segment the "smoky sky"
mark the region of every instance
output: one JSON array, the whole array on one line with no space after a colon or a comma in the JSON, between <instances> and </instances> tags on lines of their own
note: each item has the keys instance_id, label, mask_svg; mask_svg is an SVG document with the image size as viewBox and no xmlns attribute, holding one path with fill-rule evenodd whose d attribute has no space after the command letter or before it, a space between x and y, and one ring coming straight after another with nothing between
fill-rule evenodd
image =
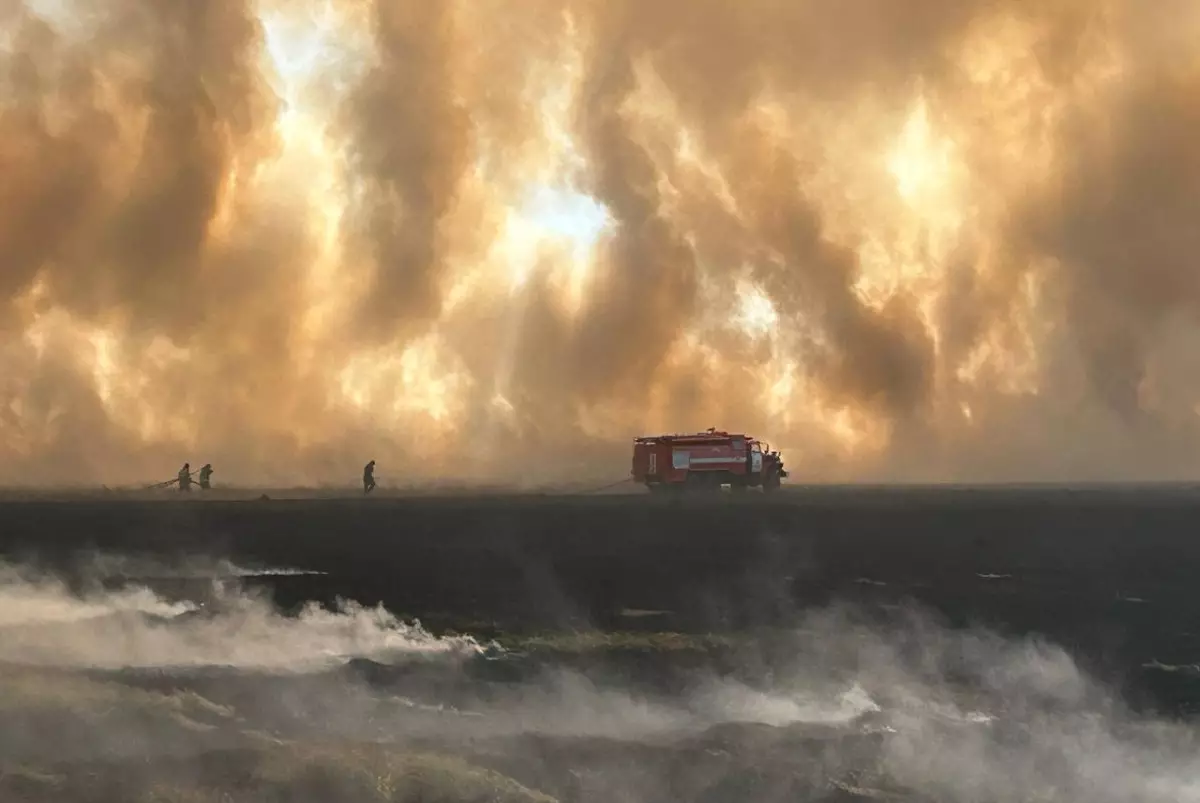
<instances>
[{"instance_id":1,"label":"smoky sky","mask_svg":"<svg viewBox=\"0 0 1200 803\"><path fill-rule=\"evenodd\" d=\"M220 481L344 483L375 458L385 482L414 478L501 480L623 475L632 435L713 426L750 431L785 449L794 474L810 479L1070 479L1190 477L1200 469L1200 228L1200 50L1200 16L1189 3L852 0L837 4L777 0L529 3L373 0L217 0L205 3L71 0L55 5L5 0L0 8L0 482L120 482L169 476L183 460L215 462ZM607 220L581 263L565 241L513 229L533 186L590 197ZM271 36L279 20L323 43L292 65L274 59ZM769 301L773 315L757 330L735 326L745 286ZM297 114L322 157L297 156Z\"/></svg>"}]
</instances>

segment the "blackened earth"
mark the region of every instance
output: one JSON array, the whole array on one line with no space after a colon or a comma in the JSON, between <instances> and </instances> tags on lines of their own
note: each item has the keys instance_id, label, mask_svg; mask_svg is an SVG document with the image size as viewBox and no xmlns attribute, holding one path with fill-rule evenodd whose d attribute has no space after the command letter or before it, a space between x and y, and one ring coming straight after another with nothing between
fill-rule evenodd
<instances>
[{"instance_id":1,"label":"blackened earth","mask_svg":"<svg viewBox=\"0 0 1200 803\"><path fill-rule=\"evenodd\" d=\"M283 498L258 492L0 501L0 548L8 565L0 591L0 799L37 801L348 801L405 800L717 801L829 800L996 801L1199 801L1194 715L1200 703L1200 493L1190 488L1100 488L828 488L676 499L636 495Z\"/></svg>"}]
</instances>

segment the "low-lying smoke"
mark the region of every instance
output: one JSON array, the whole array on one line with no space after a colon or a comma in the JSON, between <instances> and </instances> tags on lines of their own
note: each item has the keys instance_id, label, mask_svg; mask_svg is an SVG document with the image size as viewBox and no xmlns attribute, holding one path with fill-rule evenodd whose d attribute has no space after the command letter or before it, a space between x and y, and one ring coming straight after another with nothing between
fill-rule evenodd
<instances>
[{"instance_id":1,"label":"low-lying smoke","mask_svg":"<svg viewBox=\"0 0 1200 803\"><path fill-rule=\"evenodd\" d=\"M144 586L74 595L60 582L48 577L24 579L10 567L0 577L0 626L3 630L0 661L15 665L99 669L224 667L265 672L311 672L338 666L354 659L388 661L425 655L470 655L482 649L469 637L436 639L416 624L404 623L381 607L370 609L349 601L332 611L312 603L294 617L283 617L267 599L213 576L214 590L201 602L167 600Z\"/></svg>"},{"instance_id":2,"label":"low-lying smoke","mask_svg":"<svg viewBox=\"0 0 1200 803\"><path fill-rule=\"evenodd\" d=\"M795 475L813 479L1103 479L1195 476L1200 463L1195 313L1200 299L1193 263L1200 198L1198 14L1194 3L1121 0L846 2L739 0L550 3L240 0L166 6L149 0L15 0L0 10L0 483L150 483L187 460L216 463L218 483L353 483L367 459L379 460L381 479L507 480L518 463L523 480L623 474L629 437L644 431L721 427L751 430L788 450Z\"/></svg>"},{"instance_id":3,"label":"low-lying smoke","mask_svg":"<svg viewBox=\"0 0 1200 803\"><path fill-rule=\"evenodd\" d=\"M1135 715L1102 685L1087 676L1063 649L1036 640L1014 641L981 631L951 631L915 612L883 625L843 606L807 615L768 644L740 646L743 665L768 669L734 676L690 668L671 691L648 691L605 670L547 664L514 675L504 662L531 656L497 652L485 657L470 639L433 637L386 614L354 608L282 617L261 598L237 593L226 609L198 616L186 601L168 602L144 587L82 594L28 569L9 567L3 578L0 782L27 790L75 788L74 773L85 773L94 785L111 766L128 799L153 787L173 794L262 795L289 789L295 800L315 800L337 784L344 801L418 799L410 781L452 799L472 799L466 789L482 782L496 795L524 788L522 800L709 800L782 800L840 791L846 798L1001 803L1031 800L1187 803L1200 799L1193 767L1197 735L1192 725ZM353 656L372 659L370 676L345 665ZM656 672L678 672L664 654ZM762 663L767 653L789 657ZM202 664L220 673L195 673Z\"/></svg>"}]
</instances>

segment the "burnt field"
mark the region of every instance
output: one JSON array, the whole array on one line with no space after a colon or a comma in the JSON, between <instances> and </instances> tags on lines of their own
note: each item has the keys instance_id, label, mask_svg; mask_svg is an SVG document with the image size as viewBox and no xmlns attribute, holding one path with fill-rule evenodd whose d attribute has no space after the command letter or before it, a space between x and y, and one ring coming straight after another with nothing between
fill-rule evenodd
<instances>
[{"instance_id":1,"label":"burnt field","mask_svg":"<svg viewBox=\"0 0 1200 803\"><path fill-rule=\"evenodd\" d=\"M280 606L345 598L434 621L489 623L507 630L640 627L629 611L657 611L682 633L786 624L801 609L849 599L873 605L917 601L956 625L981 624L1017 633L1042 633L1102 660L1153 659L1174 663L1200 660L1200 586L1200 493L1182 489L835 489L787 491L774 497L662 499L639 495L280 499L163 499L150 501L0 502L0 550L12 561L68 571L91 567L95 554L134 556L175 563L207 558L307 572L273 578L271 590Z\"/></svg>"},{"instance_id":2,"label":"burnt field","mask_svg":"<svg viewBox=\"0 0 1200 803\"><path fill-rule=\"evenodd\" d=\"M257 492L210 497L34 499L0 501L0 553L7 564L0 644L8 725L0 727L0 789L33 800L143 800L167 778L187 777L174 800L411 800L1195 800L1193 714L1200 709L1200 492L1185 487L1117 488L820 488L761 495L666 499L636 494L259 498ZM92 708L83 719L126 734L116 754L71 718ZM157 767L125 780L135 754Z\"/></svg>"}]
</instances>

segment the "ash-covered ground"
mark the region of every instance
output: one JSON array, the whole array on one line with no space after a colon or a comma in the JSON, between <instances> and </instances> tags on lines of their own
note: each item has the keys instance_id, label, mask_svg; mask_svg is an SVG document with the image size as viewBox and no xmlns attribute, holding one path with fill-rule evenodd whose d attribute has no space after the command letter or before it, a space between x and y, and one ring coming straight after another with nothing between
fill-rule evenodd
<instances>
[{"instance_id":1,"label":"ash-covered ground","mask_svg":"<svg viewBox=\"0 0 1200 803\"><path fill-rule=\"evenodd\" d=\"M0 507L0 799L16 801L155 801L353 803L360 801L1034 801L1200 801L1195 711L1200 703L1199 495L1187 488L959 489L811 489L764 497L663 500L638 496L259 499L257 493L211 498L8 500Z\"/></svg>"}]
</instances>

